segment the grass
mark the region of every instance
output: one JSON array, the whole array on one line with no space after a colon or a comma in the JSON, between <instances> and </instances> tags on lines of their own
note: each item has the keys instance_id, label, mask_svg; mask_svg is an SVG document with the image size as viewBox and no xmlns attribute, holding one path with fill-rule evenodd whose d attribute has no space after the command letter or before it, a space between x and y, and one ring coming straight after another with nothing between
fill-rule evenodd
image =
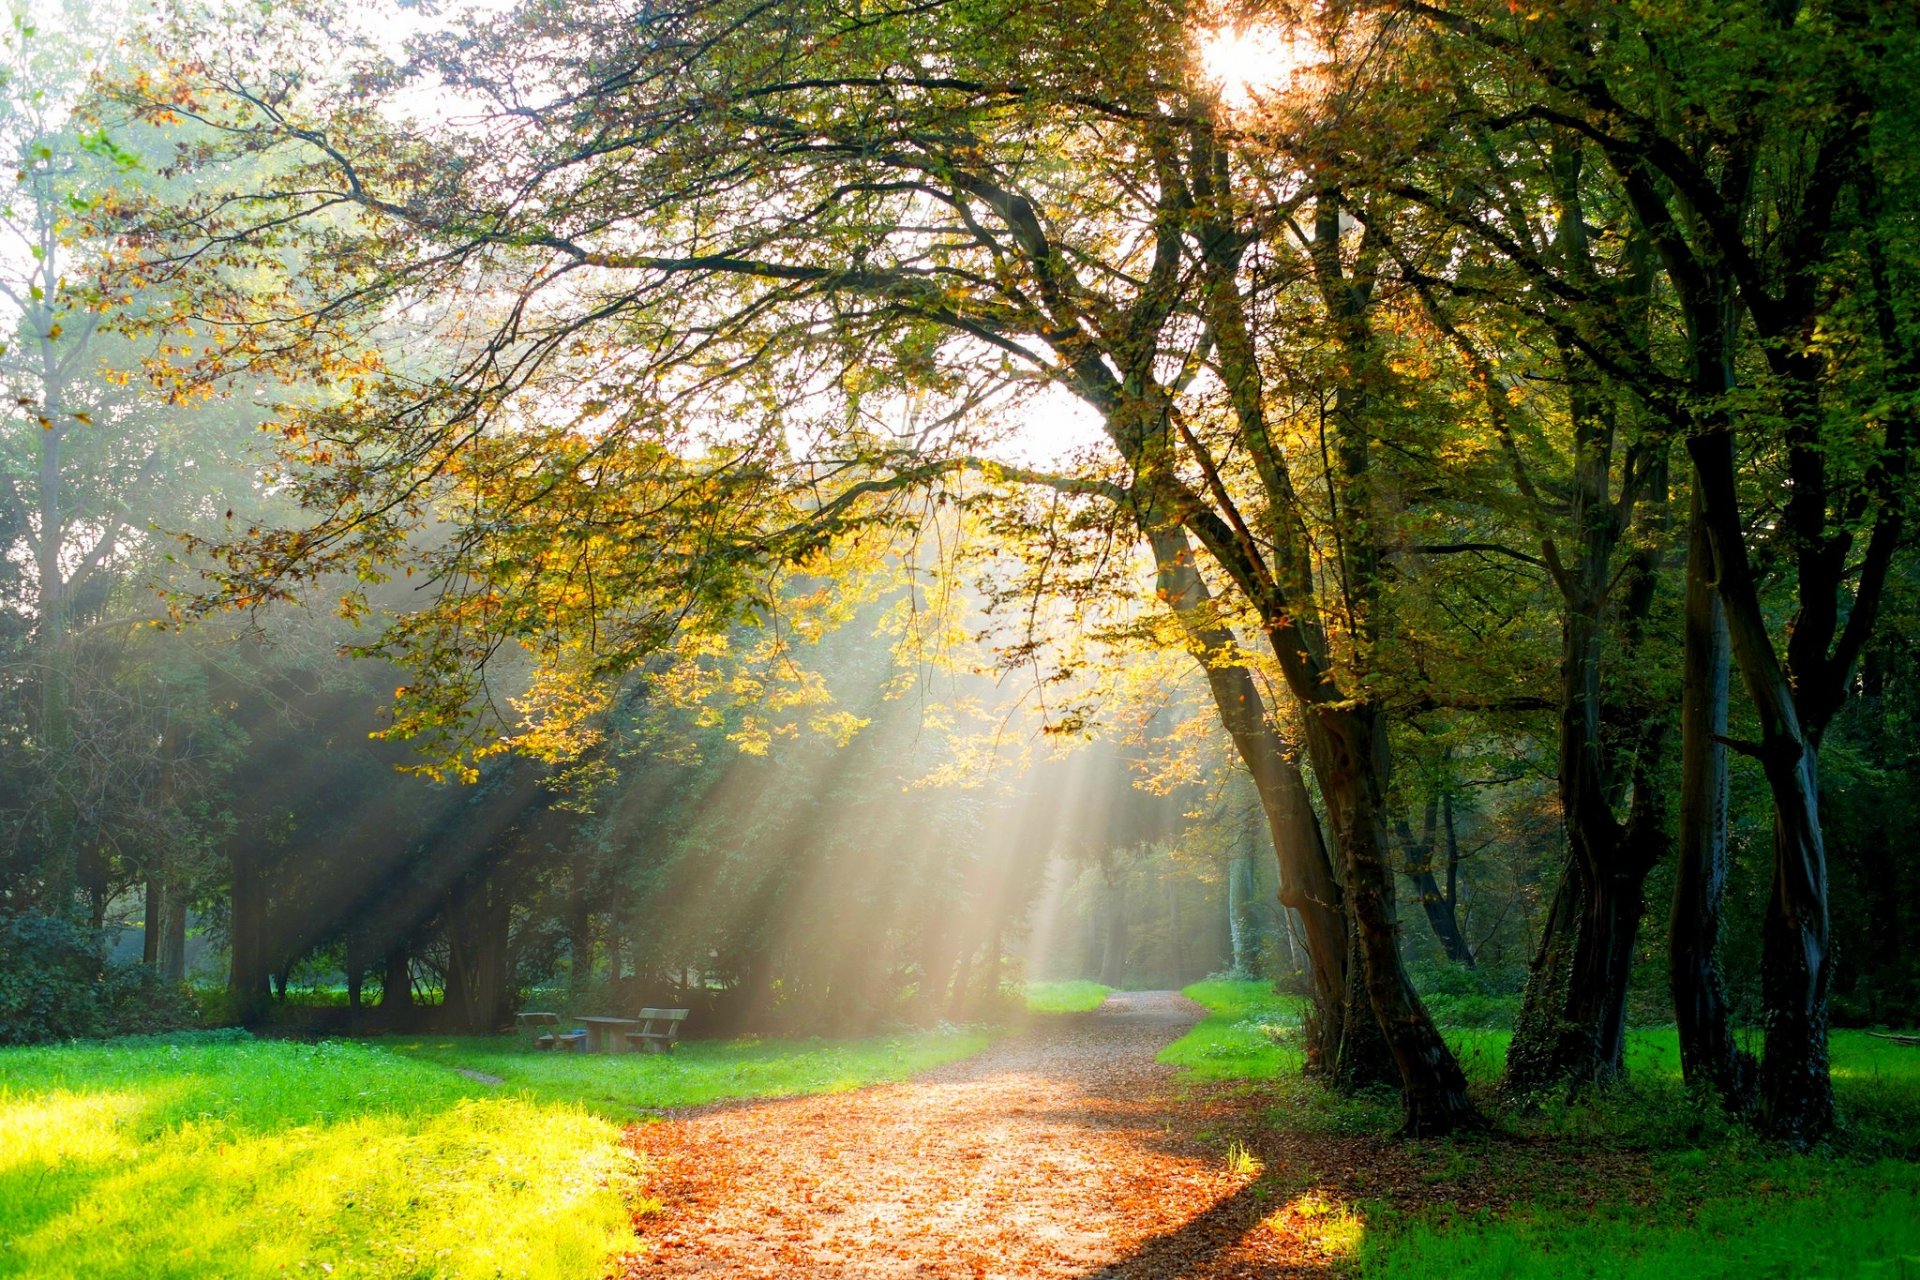
<instances>
[{"instance_id":1,"label":"grass","mask_svg":"<svg viewBox=\"0 0 1920 1280\"><path fill-rule=\"evenodd\" d=\"M232 1032L0 1050L0 1277L84 1276L92 1280L319 1275L392 1278L515 1277L542 1280L598 1275L631 1234L626 1201L636 1174L619 1143L620 1123L651 1107L841 1089L905 1074L976 1051L985 1039L973 1034L930 1034L845 1041L690 1043L665 1056L537 1055L516 1041L428 1039L379 1043L259 1041ZM455 1066L504 1078L498 1087L462 1077Z\"/></svg>"},{"instance_id":2,"label":"grass","mask_svg":"<svg viewBox=\"0 0 1920 1280\"><path fill-rule=\"evenodd\" d=\"M1210 979L1185 987L1184 994L1208 1008L1208 1016L1159 1054L1160 1061L1185 1068L1192 1079L1206 1081L1265 1079L1297 1071L1303 1062L1297 1032L1305 998L1275 993L1268 984L1256 981Z\"/></svg>"},{"instance_id":3,"label":"grass","mask_svg":"<svg viewBox=\"0 0 1920 1280\"><path fill-rule=\"evenodd\" d=\"M1113 988L1088 980L1030 982L1023 985L1022 992L1026 1010L1031 1013L1059 1014L1088 1012L1099 1008Z\"/></svg>"},{"instance_id":4,"label":"grass","mask_svg":"<svg viewBox=\"0 0 1920 1280\"><path fill-rule=\"evenodd\" d=\"M1289 1169L1284 1190L1327 1207L1320 1220L1342 1223L1342 1265L1357 1276L1407 1278L1446 1275L1452 1280L1517 1280L1528 1277L1718 1278L1855 1276L1920 1279L1920 1051L1848 1030L1832 1036L1833 1076L1845 1127L1829 1151L1802 1157L1762 1140L1689 1097L1681 1084L1675 1035L1669 1027L1634 1030L1629 1039L1629 1083L1587 1100L1551 1103L1524 1113L1501 1109L1492 1096L1510 1034L1502 1029L1443 1028L1503 1136L1413 1145L1427 1194L1400 1199L1371 1193L1360 1176L1330 1195L1311 1168ZM1186 989L1210 1015L1161 1055L1197 1081L1255 1081L1272 1095L1272 1125L1296 1130L1386 1135L1399 1121L1393 1098L1341 1099L1299 1078L1298 1001L1251 982L1205 982ZM1508 1198L1496 1209L1473 1203L1475 1174L1486 1184L1488 1168Z\"/></svg>"},{"instance_id":5,"label":"grass","mask_svg":"<svg viewBox=\"0 0 1920 1280\"><path fill-rule=\"evenodd\" d=\"M847 1039L690 1041L668 1054L576 1054L533 1051L525 1037L451 1037L397 1038L382 1042L384 1048L413 1061L482 1072L502 1078L504 1090L543 1103L578 1104L608 1119L627 1121L659 1109L699 1105L720 1100L764 1098L835 1092L901 1078L976 1053L988 1043L983 1033L946 1031Z\"/></svg>"}]
</instances>

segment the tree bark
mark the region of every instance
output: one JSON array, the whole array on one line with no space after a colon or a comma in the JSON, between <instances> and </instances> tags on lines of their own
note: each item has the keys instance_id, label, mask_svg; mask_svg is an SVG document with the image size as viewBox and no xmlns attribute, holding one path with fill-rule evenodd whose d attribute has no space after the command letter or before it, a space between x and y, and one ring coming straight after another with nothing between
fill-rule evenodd
<instances>
[{"instance_id":1,"label":"tree bark","mask_svg":"<svg viewBox=\"0 0 1920 1280\"><path fill-rule=\"evenodd\" d=\"M1727 826L1728 759L1726 745L1730 668L1729 634L1715 587L1711 545L1696 490L1689 521L1684 622L1681 728L1682 750L1680 832L1669 943L1670 979L1684 1079L1695 1090L1713 1089L1729 1111L1742 1115L1751 1105L1756 1063L1733 1041L1728 1000L1718 954L1728 869Z\"/></svg>"},{"instance_id":2,"label":"tree bark","mask_svg":"<svg viewBox=\"0 0 1920 1280\"><path fill-rule=\"evenodd\" d=\"M1376 706L1313 708L1323 734L1326 763L1318 772L1343 862L1352 927L1356 930L1368 998L1401 1079L1405 1112L1404 1132L1411 1136L1438 1135L1480 1126L1482 1120L1467 1093L1465 1078L1404 971L1399 954L1385 811L1385 716Z\"/></svg>"},{"instance_id":3,"label":"tree bark","mask_svg":"<svg viewBox=\"0 0 1920 1280\"><path fill-rule=\"evenodd\" d=\"M158 969L160 956L162 923L165 897L164 878L156 872L150 872L146 880L143 925L142 964Z\"/></svg>"},{"instance_id":4,"label":"tree bark","mask_svg":"<svg viewBox=\"0 0 1920 1280\"><path fill-rule=\"evenodd\" d=\"M1762 976L1766 1021L1759 1085L1763 1124L1774 1134L1804 1147L1832 1130L1834 1114L1827 1045L1831 950L1826 894L1826 859L1819 818L1816 746L1801 724L1794 691L1773 647L1746 551L1738 510L1731 431L1713 429L1689 438L1733 656L1761 725L1761 741L1751 749L1758 756L1774 803L1772 882L1764 922Z\"/></svg>"},{"instance_id":5,"label":"tree bark","mask_svg":"<svg viewBox=\"0 0 1920 1280\"><path fill-rule=\"evenodd\" d=\"M1166 881L1166 889L1168 912L1170 985L1176 989L1186 985L1186 951L1180 907L1178 881L1170 875Z\"/></svg>"},{"instance_id":6,"label":"tree bark","mask_svg":"<svg viewBox=\"0 0 1920 1280\"><path fill-rule=\"evenodd\" d=\"M592 976L594 956L590 884L590 862L586 849L575 850L572 861L567 910L567 928L569 948L569 972L568 995L570 1010L584 1010Z\"/></svg>"},{"instance_id":7,"label":"tree bark","mask_svg":"<svg viewBox=\"0 0 1920 1280\"><path fill-rule=\"evenodd\" d=\"M243 1025L252 1025L264 1019L269 997L269 966L264 955L264 908L263 893L254 859L243 838L237 838L230 844L230 917L231 921L229 987L234 1019Z\"/></svg>"},{"instance_id":8,"label":"tree bark","mask_svg":"<svg viewBox=\"0 0 1920 1280\"><path fill-rule=\"evenodd\" d=\"M169 887L163 903L161 945L159 955L159 968L163 978L171 982L185 981L187 906L185 895L176 887Z\"/></svg>"},{"instance_id":9,"label":"tree bark","mask_svg":"<svg viewBox=\"0 0 1920 1280\"><path fill-rule=\"evenodd\" d=\"M1358 980L1358 970L1349 970L1350 942L1343 895L1301 771L1287 752L1271 722L1265 700L1250 670L1235 658L1237 647L1229 630L1210 614L1211 594L1196 565L1186 533L1175 526L1148 533L1156 565L1158 593L1181 623L1190 651L1200 663L1218 714L1253 782L1266 822L1279 871L1279 902L1298 913L1305 941L1315 1011L1307 1029L1308 1071L1341 1082L1375 1083L1383 1057L1374 1053L1347 1055L1348 1069L1341 1068L1350 1012L1363 1006L1348 998ZM1363 1040L1374 1039L1364 1026L1359 1029Z\"/></svg>"},{"instance_id":10,"label":"tree bark","mask_svg":"<svg viewBox=\"0 0 1920 1280\"><path fill-rule=\"evenodd\" d=\"M512 995L509 980L509 950L510 898L492 874L484 874L474 877L450 903L448 918L449 961L444 1017L454 1020L460 1028L475 1034L490 1034L511 1018Z\"/></svg>"},{"instance_id":11,"label":"tree bark","mask_svg":"<svg viewBox=\"0 0 1920 1280\"><path fill-rule=\"evenodd\" d=\"M408 1026L412 1019L414 1006L411 977L410 953L404 944L396 944L384 955L382 963L382 991L379 1007L379 1022L389 1030L399 1030Z\"/></svg>"}]
</instances>

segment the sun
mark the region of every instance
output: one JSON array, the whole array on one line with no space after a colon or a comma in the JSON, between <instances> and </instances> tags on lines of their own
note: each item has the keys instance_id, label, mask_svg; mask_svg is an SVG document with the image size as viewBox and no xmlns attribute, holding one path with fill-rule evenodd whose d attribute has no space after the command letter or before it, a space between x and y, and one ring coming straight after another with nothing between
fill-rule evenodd
<instances>
[{"instance_id":1,"label":"sun","mask_svg":"<svg viewBox=\"0 0 1920 1280\"><path fill-rule=\"evenodd\" d=\"M1298 28L1284 29L1269 25L1219 28L1202 38L1198 51L1202 75L1218 88L1221 103L1232 109L1242 109L1288 90L1301 72L1324 61L1325 53L1310 34Z\"/></svg>"}]
</instances>

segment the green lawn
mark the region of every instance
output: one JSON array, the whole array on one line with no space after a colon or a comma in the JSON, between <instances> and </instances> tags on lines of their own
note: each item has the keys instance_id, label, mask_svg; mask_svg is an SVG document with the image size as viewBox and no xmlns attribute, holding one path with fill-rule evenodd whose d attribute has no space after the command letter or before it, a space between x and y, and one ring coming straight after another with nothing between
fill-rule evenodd
<instances>
[{"instance_id":1,"label":"green lawn","mask_svg":"<svg viewBox=\"0 0 1920 1280\"><path fill-rule=\"evenodd\" d=\"M1265 1079L1298 1070L1303 1060L1297 1032L1305 997L1278 994L1263 982L1209 979L1185 988L1183 994L1207 1007L1209 1015L1159 1054L1160 1061L1185 1068L1197 1080Z\"/></svg>"},{"instance_id":2,"label":"green lawn","mask_svg":"<svg viewBox=\"0 0 1920 1280\"><path fill-rule=\"evenodd\" d=\"M923 1032L852 1039L688 1041L669 1054L576 1054L533 1051L526 1037L398 1037L382 1041L381 1047L415 1061L483 1072L503 1079L501 1089L541 1103L578 1104L606 1118L625 1121L661 1108L693 1106L716 1101L834 1092L902 1078L984 1049L988 1038L979 1032Z\"/></svg>"},{"instance_id":3,"label":"green lawn","mask_svg":"<svg viewBox=\"0 0 1920 1280\"><path fill-rule=\"evenodd\" d=\"M1498 1108L1491 1096L1510 1034L1488 1028L1444 1028L1495 1119L1499 1137L1413 1144L1426 1186L1442 1188L1463 1172L1493 1168L1517 1195L1500 1211L1426 1195L1415 1210L1369 1194L1363 1180L1330 1192L1309 1166L1268 1174L1275 1198L1320 1206L1321 1220L1342 1223L1345 1263L1356 1276L1484 1280L1544 1277L1708 1278L1713 1277L1920 1277L1920 1052L1849 1030L1832 1037L1833 1074L1846 1129L1828 1153L1796 1157L1689 1100L1680 1081L1674 1031L1643 1029L1630 1034L1630 1083L1591 1103L1558 1103L1521 1114ZM1211 1015L1161 1054L1197 1081L1254 1080L1273 1097L1269 1120L1279 1130L1385 1135L1399 1120L1392 1099L1341 1099L1298 1078L1298 998L1275 995L1259 983L1206 982L1186 989Z\"/></svg>"},{"instance_id":4,"label":"green lawn","mask_svg":"<svg viewBox=\"0 0 1920 1280\"><path fill-rule=\"evenodd\" d=\"M1029 1013L1073 1013L1088 1012L1098 1008L1113 989L1090 980L1069 980L1071 981L1031 982L1024 984L1022 991L1025 1007Z\"/></svg>"},{"instance_id":5,"label":"green lawn","mask_svg":"<svg viewBox=\"0 0 1920 1280\"><path fill-rule=\"evenodd\" d=\"M974 1034L929 1034L844 1041L689 1043L670 1056L536 1055L516 1040L427 1039L306 1044L215 1034L0 1050L0 1276L116 1278L314 1276L575 1278L602 1274L608 1256L631 1238L626 1201L635 1179L618 1141L620 1124L646 1108L837 1089L898 1077L978 1050L985 1038ZM498 1087L464 1078L454 1066L490 1073L507 1081Z\"/></svg>"}]
</instances>

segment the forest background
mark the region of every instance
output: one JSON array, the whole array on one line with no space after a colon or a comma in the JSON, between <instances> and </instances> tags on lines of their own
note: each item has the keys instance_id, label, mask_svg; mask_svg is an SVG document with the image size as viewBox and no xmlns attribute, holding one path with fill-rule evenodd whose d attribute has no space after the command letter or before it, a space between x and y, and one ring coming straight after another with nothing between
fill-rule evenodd
<instances>
[{"instance_id":1,"label":"forest background","mask_svg":"<svg viewBox=\"0 0 1920 1280\"><path fill-rule=\"evenodd\" d=\"M1513 1020L1509 1091L1579 1089L1620 1075L1628 1020L1675 1022L1688 1083L1774 1134L1806 1145L1834 1129L1827 1027L1920 1022L1914 918L1916 571L1907 519L1920 378L1914 16L1900 5L1377 4L1215 7L961 1L891 9L856 3L424 15L402 38L330 5L131 13L118 43L76 12L15 18L9 47L6 425L0 1022L12 1040L134 1029L189 1017L189 934L227 957L217 1019L495 1029L532 987L564 981L571 1000L696 1004L714 1029L979 1018L1023 959L1044 975L1172 985L1219 968L1261 972L1309 995L1308 1070L1337 1089L1398 1088L1410 1133L1477 1126L1481 1111L1432 1013ZM340 1011L289 1011L303 974L340 979ZM100 934L135 913L143 963L109 965Z\"/></svg>"}]
</instances>

